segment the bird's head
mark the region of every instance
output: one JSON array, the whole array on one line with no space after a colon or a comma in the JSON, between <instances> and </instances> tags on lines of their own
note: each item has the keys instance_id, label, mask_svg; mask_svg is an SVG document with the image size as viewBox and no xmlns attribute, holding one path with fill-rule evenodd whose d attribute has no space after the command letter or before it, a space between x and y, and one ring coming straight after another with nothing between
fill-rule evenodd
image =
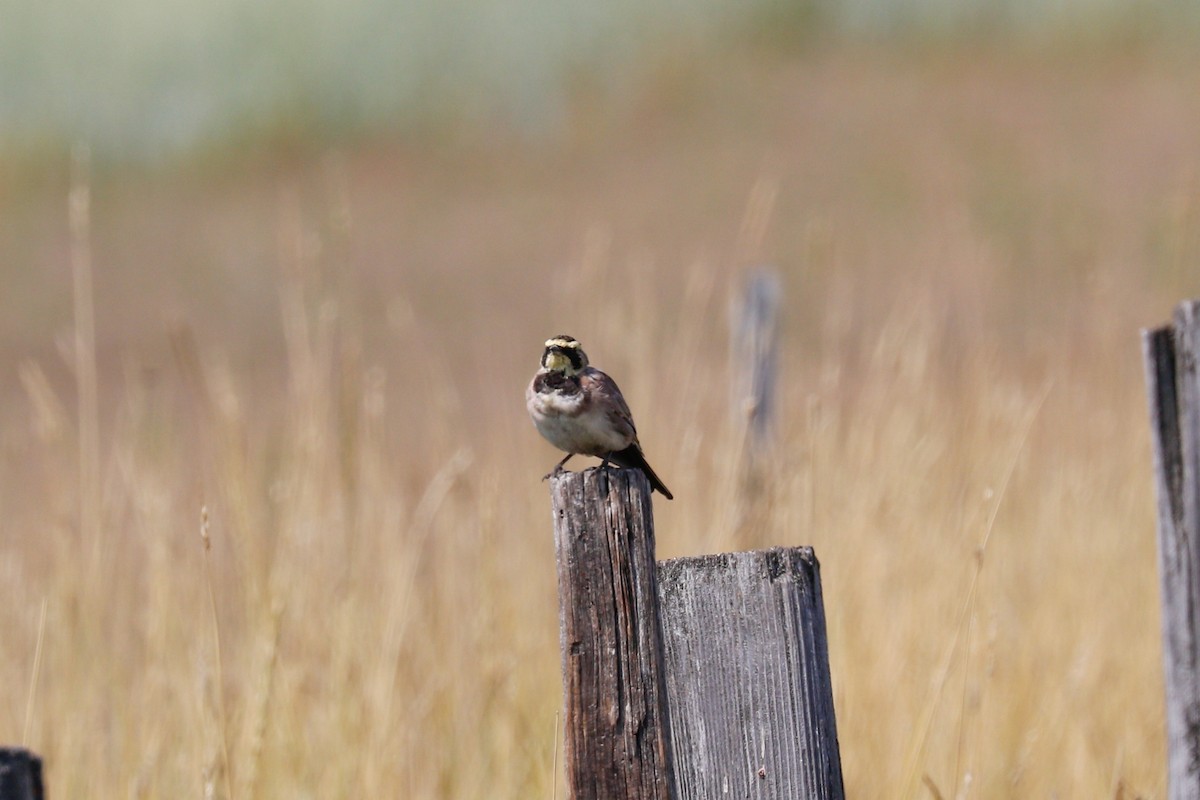
<instances>
[{"instance_id":1,"label":"bird's head","mask_svg":"<svg viewBox=\"0 0 1200 800\"><path fill-rule=\"evenodd\" d=\"M541 361L542 367L547 370L561 372L569 376L578 373L588 366L588 359L579 342L569 335L557 335L546 341Z\"/></svg>"}]
</instances>

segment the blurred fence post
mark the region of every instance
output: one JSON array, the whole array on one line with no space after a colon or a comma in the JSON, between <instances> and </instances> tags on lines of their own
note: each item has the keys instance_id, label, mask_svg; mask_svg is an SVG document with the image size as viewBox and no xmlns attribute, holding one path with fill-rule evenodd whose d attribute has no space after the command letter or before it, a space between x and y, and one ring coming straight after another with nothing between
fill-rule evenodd
<instances>
[{"instance_id":1,"label":"blurred fence post","mask_svg":"<svg viewBox=\"0 0 1200 800\"><path fill-rule=\"evenodd\" d=\"M1158 547L1161 585L1168 759L1168 800L1200 800L1200 376L1197 372L1197 360L1200 356L1200 303L1191 300L1178 306L1172 325L1142 332L1143 350L1151 422L1158 515Z\"/></svg>"},{"instance_id":2,"label":"blurred fence post","mask_svg":"<svg viewBox=\"0 0 1200 800\"><path fill-rule=\"evenodd\" d=\"M45 800L42 780L42 763L40 758L28 750L17 748L0 748L0 800Z\"/></svg>"},{"instance_id":3,"label":"blurred fence post","mask_svg":"<svg viewBox=\"0 0 1200 800\"><path fill-rule=\"evenodd\" d=\"M551 480L559 587L567 775L571 798L694 800L729 797L763 800L843 800L844 794L834 714L819 567L811 548L791 548L655 562L651 491L641 471L610 468L560 474Z\"/></svg>"},{"instance_id":4,"label":"blurred fence post","mask_svg":"<svg viewBox=\"0 0 1200 800\"><path fill-rule=\"evenodd\" d=\"M752 468L761 460L770 443L774 425L775 392L778 376L778 312L782 297L781 281L775 268L765 266L749 271L739 305L733 312L731 338L731 400L737 420L744 430L743 453L747 466Z\"/></svg>"},{"instance_id":5,"label":"blurred fence post","mask_svg":"<svg viewBox=\"0 0 1200 800\"><path fill-rule=\"evenodd\" d=\"M774 479L779 473L772 468L774 436L776 428L779 349L779 312L782 296L781 282L777 271L771 266L761 266L746 272L740 294L733 299L730 338L730 400L734 427L739 437L737 460L738 491L730 506L732 539L735 549L746 550L772 542L765 541L772 524L764 511L771 506L770 496L777 483Z\"/></svg>"}]
</instances>

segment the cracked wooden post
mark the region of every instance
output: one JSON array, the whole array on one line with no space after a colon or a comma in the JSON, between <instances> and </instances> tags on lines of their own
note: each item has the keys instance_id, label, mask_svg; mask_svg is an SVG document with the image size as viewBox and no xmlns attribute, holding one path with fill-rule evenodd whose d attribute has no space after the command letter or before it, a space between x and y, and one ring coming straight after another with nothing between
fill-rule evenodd
<instances>
[{"instance_id":1,"label":"cracked wooden post","mask_svg":"<svg viewBox=\"0 0 1200 800\"><path fill-rule=\"evenodd\" d=\"M659 565L661 615L665 641L668 699L672 717L673 755L680 800L706 800L710 798L754 798L758 800L844 800L844 791L834 710L819 565L810 547L794 547L666 560Z\"/></svg>"},{"instance_id":2,"label":"cracked wooden post","mask_svg":"<svg viewBox=\"0 0 1200 800\"><path fill-rule=\"evenodd\" d=\"M1142 332L1143 351L1149 403L1158 509L1158 547L1161 585L1168 762L1168 800L1200 800L1200 613L1200 376L1197 372L1197 360L1200 356L1200 302L1188 301L1177 308L1172 325Z\"/></svg>"},{"instance_id":3,"label":"cracked wooden post","mask_svg":"<svg viewBox=\"0 0 1200 800\"><path fill-rule=\"evenodd\" d=\"M44 796L42 780L42 763L40 758L30 751L19 748L0 748L0 800L43 800Z\"/></svg>"},{"instance_id":4,"label":"cracked wooden post","mask_svg":"<svg viewBox=\"0 0 1200 800\"><path fill-rule=\"evenodd\" d=\"M572 800L674 800L675 794L671 767L662 642L659 620L651 489L640 470L594 468L581 472L564 472L551 479L560 607L560 627L565 709L565 766Z\"/></svg>"}]
</instances>

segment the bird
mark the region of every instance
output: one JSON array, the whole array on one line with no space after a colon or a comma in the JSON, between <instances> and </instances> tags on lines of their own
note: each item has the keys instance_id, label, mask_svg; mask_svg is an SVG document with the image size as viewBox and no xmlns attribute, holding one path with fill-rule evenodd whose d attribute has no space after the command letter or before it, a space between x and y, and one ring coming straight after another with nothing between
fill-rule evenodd
<instances>
[{"instance_id":1,"label":"bird","mask_svg":"<svg viewBox=\"0 0 1200 800\"><path fill-rule=\"evenodd\" d=\"M538 432L553 445L567 454L543 480L559 474L568 460L578 454L600 457L604 468L610 463L641 470L653 489L672 500L673 495L646 461L629 408L615 380L591 365L578 340L568 335L557 335L545 341L540 367L526 390L527 409Z\"/></svg>"}]
</instances>

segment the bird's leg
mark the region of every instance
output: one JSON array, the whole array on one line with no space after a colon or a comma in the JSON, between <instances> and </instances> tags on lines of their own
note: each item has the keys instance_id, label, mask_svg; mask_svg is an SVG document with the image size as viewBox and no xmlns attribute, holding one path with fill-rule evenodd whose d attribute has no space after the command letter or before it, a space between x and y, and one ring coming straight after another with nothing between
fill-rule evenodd
<instances>
[{"instance_id":1,"label":"bird's leg","mask_svg":"<svg viewBox=\"0 0 1200 800\"><path fill-rule=\"evenodd\" d=\"M607 469L611 467L610 459L612 452L610 451L603 457L600 466L601 469Z\"/></svg>"},{"instance_id":2,"label":"bird's leg","mask_svg":"<svg viewBox=\"0 0 1200 800\"><path fill-rule=\"evenodd\" d=\"M562 472L565 464L575 453L568 453L550 472L543 476L542 480L544 481Z\"/></svg>"}]
</instances>

